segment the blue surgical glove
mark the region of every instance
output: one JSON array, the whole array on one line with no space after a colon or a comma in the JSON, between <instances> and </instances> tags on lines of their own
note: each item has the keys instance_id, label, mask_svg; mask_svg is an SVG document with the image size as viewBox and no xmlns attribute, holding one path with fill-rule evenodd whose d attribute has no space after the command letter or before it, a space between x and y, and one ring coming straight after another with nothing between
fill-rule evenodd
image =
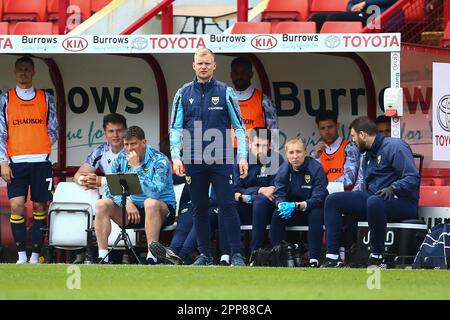
<instances>
[{"instance_id":1,"label":"blue surgical glove","mask_svg":"<svg viewBox=\"0 0 450 320\"><path fill-rule=\"evenodd\" d=\"M278 212L281 217L285 219L289 219L291 217L292 213L295 209L295 203L293 202L280 202L278 205Z\"/></svg>"}]
</instances>

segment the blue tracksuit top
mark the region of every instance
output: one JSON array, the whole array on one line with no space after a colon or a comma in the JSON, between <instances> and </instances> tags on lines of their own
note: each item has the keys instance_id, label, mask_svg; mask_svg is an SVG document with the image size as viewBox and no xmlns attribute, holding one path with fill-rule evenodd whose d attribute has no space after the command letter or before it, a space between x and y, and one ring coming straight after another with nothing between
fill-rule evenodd
<instances>
[{"instance_id":1,"label":"blue tracksuit top","mask_svg":"<svg viewBox=\"0 0 450 320\"><path fill-rule=\"evenodd\" d=\"M178 90L174 98L171 117L170 136L171 155L173 160L181 158L181 149L183 149L183 160L188 161L208 161L212 159L229 160L234 161L234 155L230 131L231 125L233 125L238 143L238 151L239 158L247 159L248 151L245 135L245 128L240 111L239 104L233 89L225 84L213 78L206 83L200 83L196 80L186 84Z\"/></svg>"},{"instance_id":2,"label":"blue tracksuit top","mask_svg":"<svg viewBox=\"0 0 450 320\"><path fill-rule=\"evenodd\" d=\"M131 168L128 164L126 151L122 150L114 160L111 169L112 173L116 173L120 172L125 173L137 173L143 193L139 195L132 195L128 198L138 207L144 207L144 201L148 198L157 199L170 205L174 208L176 207L176 203L172 177L170 161L164 154L154 149L147 145L144 159L141 163L141 166L137 168ZM110 198L119 206L121 206L121 196L112 196L107 185L105 191L105 195Z\"/></svg>"},{"instance_id":3,"label":"blue tracksuit top","mask_svg":"<svg viewBox=\"0 0 450 320\"><path fill-rule=\"evenodd\" d=\"M258 190L262 187L275 186L275 177L277 172L279 168L285 161L283 157L277 152L271 152L270 159L274 159L278 161L278 166L275 161L270 160L270 161L267 165L259 164L249 164L248 175L243 179L239 178L239 169L238 165L234 166L234 177L238 177L235 181L235 191L245 195L249 195L254 196L258 195Z\"/></svg>"},{"instance_id":4,"label":"blue tracksuit top","mask_svg":"<svg viewBox=\"0 0 450 320\"><path fill-rule=\"evenodd\" d=\"M295 171L287 160L280 168L275 179L275 190L274 194L275 198L275 203L277 207L280 202L297 202L306 201L307 205L307 210L323 207L325 199L328 194L327 186L328 182L327 178L322 166L319 162L308 156L307 156L299 170Z\"/></svg>"},{"instance_id":5,"label":"blue tracksuit top","mask_svg":"<svg viewBox=\"0 0 450 320\"><path fill-rule=\"evenodd\" d=\"M363 166L365 188L369 193L374 194L381 189L392 185L395 189L395 194L399 197L407 198L414 202L418 202L419 193L420 177L413 158L412 152L409 145L401 139L385 137L381 134L377 133L374 143L366 153L365 160Z\"/></svg>"}]
</instances>

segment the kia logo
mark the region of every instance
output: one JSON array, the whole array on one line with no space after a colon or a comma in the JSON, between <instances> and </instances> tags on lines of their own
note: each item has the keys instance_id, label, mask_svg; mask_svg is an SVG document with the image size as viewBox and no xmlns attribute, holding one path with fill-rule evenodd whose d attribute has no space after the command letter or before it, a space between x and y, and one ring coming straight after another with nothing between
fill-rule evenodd
<instances>
[{"instance_id":1,"label":"kia logo","mask_svg":"<svg viewBox=\"0 0 450 320\"><path fill-rule=\"evenodd\" d=\"M394 71L396 71L400 68L399 67L400 58L398 53L394 53L393 55L392 53L392 67Z\"/></svg>"},{"instance_id":2,"label":"kia logo","mask_svg":"<svg viewBox=\"0 0 450 320\"><path fill-rule=\"evenodd\" d=\"M255 37L251 40L251 44L255 49L262 50L268 50L274 48L277 44L277 40L275 37L268 35L260 35Z\"/></svg>"},{"instance_id":3,"label":"kia logo","mask_svg":"<svg viewBox=\"0 0 450 320\"><path fill-rule=\"evenodd\" d=\"M62 43L63 48L68 51L77 52L81 51L87 48L88 46L88 41L85 39L81 37L70 37L65 39Z\"/></svg>"}]
</instances>

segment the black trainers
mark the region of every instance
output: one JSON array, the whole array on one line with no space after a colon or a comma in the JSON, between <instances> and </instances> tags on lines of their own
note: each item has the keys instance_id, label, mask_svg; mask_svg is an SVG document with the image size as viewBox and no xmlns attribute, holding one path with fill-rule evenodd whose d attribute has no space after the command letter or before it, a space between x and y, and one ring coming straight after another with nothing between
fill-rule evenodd
<instances>
[{"instance_id":1,"label":"black trainers","mask_svg":"<svg viewBox=\"0 0 450 320\"><path fill-rule=\"evenodd\" d=\"M308 262L307 267L310 268L319 268L319 264L318 261L311 261L313 262Z\"/></svg>"},{"instance_id":2,"label":"black trainers","mask_svg":"<svg viewBox=\"0 0 450 320\"><path fill-rule=\"evenodd\" d=\"M221 260L219 264L222 266L230 266L230 263L229 262L225 260Z\"/></svg>"},{"instance_id":3,"label":"black trainers","mask_svg":"<svg viewBox=\"0 0 450 320\"><path fill-rule=\"evenodd\" d=\"M344 266L344 264L340 258L336 259L326 258L325 259L320 267L321 268L343 268Z\"/></svg>"},{"instance_id":4,"label":"black trainers","mask_svg":"<svg viewBox=\"0 0 450 320\"><path fill-rule=\"evenodd\" d=\"M370 256L369 257L369 261L368 259L367 267L376 267L382 269L387 269L387 264L385 263L383 258L377 258Z\"/></svg>"},{"instance_id":5,"label":"black trainers","mask_svg":"<svg viewBox=\"0 0 450 320\"><path fill-rule=\"evenodd\" d=\"M224 266L230 266L230 255L228 254L223 254L222 256L221 254L219 265Z\"/></svg>"},{"instance_id":6,"label":"black trainers","mask_svg":"<svg viewBox=\"0 0 450 320\"><path fill-rule=\"evenodd\" d=\"M231 258L231 266L246 266L246 264L243 257L240 253L235 253L237 254L233 254L233 256Z\"/></svg>"},{"instance_id":7,"label":"black trainers","mask_svg":"<svg viewBox=\"0 0 450 320\"><path fill-rule=\"evenodd\" d=\"M175 254L171 249L167 248L158 242L156 241L152 241L149 245L149 250L153 256L163 263L167 264L180 265L182 264L182 259Z\"/></svg>"},{"instance_id":8,"label":"black trainers","mask_svg":"<svg viewBox=\"0 0 450 320\"><path fill-rule=\"evenodd\" d=\"M206 255L202 254L200 254L196 259L194 263L191 265L196 266L209 266L213 265L213 261L211 257L207 257Z\"/></svg>"},{"instance_id":9,"label":"black trainers","mask_svg":"<svg viewBox=\"0 0 450 320\"><path fill-rule=\"evenodd\" d=\"M95 264L109 264L109 262L103 260L103 258L99 257L95 262Z\"/></svg>"},{"instance_id":10,"label":"black trainers","mask_svg":"<svg viewBox=\"0 0 450 320\"><path fill-rule=\"evenodd\" d=\"M85 253L78 253L80 254L76 254L76 257L74 261L73 260L73 264L83 264L85 261L85 255L86 257Z\"/></svg>"},{"instance_id":11,"label":"black trainers","mask_svg":"<svg viewBox=\"0 0 450 320\"><path fill-rule=\"evenodd\" d=\"M147 265L155 265L160 264L158 263L160 262L156 261L150 257L149 258L145 258L147 259L145 260Z\"/></svg>"}]
</instances>

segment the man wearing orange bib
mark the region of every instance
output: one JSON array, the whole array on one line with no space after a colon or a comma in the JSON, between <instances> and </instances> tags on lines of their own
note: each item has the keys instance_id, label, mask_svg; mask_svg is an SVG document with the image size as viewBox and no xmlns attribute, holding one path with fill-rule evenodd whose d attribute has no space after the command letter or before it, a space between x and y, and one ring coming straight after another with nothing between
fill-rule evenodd
<instances>
[{"instance_id":1,"label":"man wearing orange bib","mask_svg":"<svg viewBox=\"0 0 450 320\"><path fill-rule=\"evenodd\" d=\"M249 130L255 128L278 129L278 120L276 108L271 99L261 91L255 88L251 83L251 78L253 77L252 64L250 60L244 57L238 57L233 60L231 64L231 72L230 74L238 100L241 113L247 133L247 138L249 135ZM236 150L236 140L233 135L233 146Z\"/></svg>"},{"instance_id":2,"label":"man wearing orange bib","mask_svg":"<svg viewBox=\"0 0 450 320\"><path fill-rule=\"evenodd\" d=\"M339 136L339 124L337 120L337 114L329 109L318 113L315 120L322 140L314 148L310 155L321 163L324 170L327 176L328 182L342 182L346 191L351 191L356 183L360 160L360 154L355 144ZM341 245L341 258L345 260L345 248L350 248L355 241L356 222L349 216L345 220L344 226L342 231L344 235Z\"/></svg>"},{"instance_id":3,"label":"man wearing orange bib","mask_svg":"<svg viewBox=\"0 0 450 320\"><path fill-rule=\"evenodd\" d=\"M323 168L327 176L328 182L342 182L346 191L352 190L356 180L358 172L360 155L355 145L347 140L339 136L339 124L337 120L337 114L329 109L321 112L317 115L315 120L322 140L316 145L311 153L312 157L321 162Z\"/></svg>"},{"instance_id":4,"label":"man wearing orange bib","mask_svg":"<svg viewBox=\"0 0 450 320\"><path fill-rule=\"evenodd\" d=\"M2 179L7 183L8 196L11 209L11 215L10 220L13 234L18 251L18 257L17 264L31 263L37 264L41 246L41 228L46 225L47 202L52 200L53 180L50 157L52 144L58 139L58 123L55 104L51 95L43 90L35 89L32 84L32 79L35 74L34 61L28 57L22 57L15 62L15 70L16 88L9 90L0 96L0 150L1 172ZM31 190L31 200L33 204L32 253L29 262L25 250L26 240L25 207L29 186Z\"/></svg>"}]
</instances>

